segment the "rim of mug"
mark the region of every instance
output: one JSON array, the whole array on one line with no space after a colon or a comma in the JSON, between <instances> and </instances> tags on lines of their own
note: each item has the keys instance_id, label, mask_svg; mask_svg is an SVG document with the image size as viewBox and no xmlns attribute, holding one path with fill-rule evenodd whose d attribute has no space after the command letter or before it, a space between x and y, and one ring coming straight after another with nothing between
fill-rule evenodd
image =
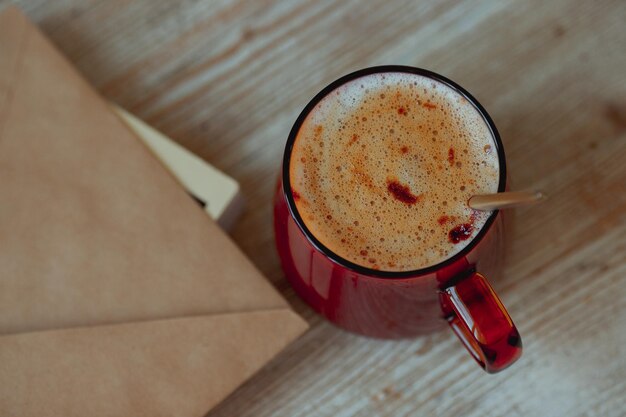
<instances>
[{"instance_id":1,"label":"rim of mug","mask_svg":"<svg viewBox=\"0 0 626 417\"><path fill-rule=\"evenodd\" d=\"M416 67L399 65L385 65L364 68L345 75L330 83L312 98L298 116L291 130L286 144L283 158L282 175L283 192L286 198L289 212L304 235L314 248L319 251L335 263L356 273L370 277L392 279L413 278L431 273L451 265L471 252L481 241L494 222L500 210L494 210L490 215L478 233L461 251L439 263L423 268L404 271L394 271L374 269L363 266L350 261L340 256L328 248L320 241L314 235L307 227L296 207L290 183L290 163L292 150L298 133L304 121L314 107L324 98L337 88L351 81L368 75L382 73L408 73L428 77L444 84L451 88L468 100L476 109L482 117L490 130L496 146L499 164L499 175L498 192L504 192L506 187L506 165L503 145L498 131L492 119L484 107L466 90L455 82L441 75L426 69Z\"/></svg>"}]
</instances>

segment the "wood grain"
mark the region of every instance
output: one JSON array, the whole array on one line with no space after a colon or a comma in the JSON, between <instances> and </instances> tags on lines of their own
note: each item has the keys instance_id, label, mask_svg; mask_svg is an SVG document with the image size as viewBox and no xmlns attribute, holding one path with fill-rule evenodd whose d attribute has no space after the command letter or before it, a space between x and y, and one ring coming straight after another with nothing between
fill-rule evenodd
<instances>
[{"instance_id":1,"label":"wood grain","mask_svg":"<svg viewBox=\"0 0 626 417\"><path fill-rule=\"evenodd\" d=\"M249 207L233 234L233 238L314 328L280 355L208 416L511 416L622 416L626 414L626 125L626 5L625 1L527 0L358 1L128 0L27 0L17 2L105 96L132 111L239 181ZM524 339L525 355L513 368L494 376L483 374L449 331L400 342L371 340L340 331L318 317L294 295L284 279L274 251L271 224L271 197L286 137L293 121L309 99L327 83L352 70L378 64L405 64L428 68L454 79L477 96L493 116L503 138L514 188L543 188L551 197L542 205L518 209L510 231L506 278L492 283L515 319Z\"/></svg>"}]
</instances>

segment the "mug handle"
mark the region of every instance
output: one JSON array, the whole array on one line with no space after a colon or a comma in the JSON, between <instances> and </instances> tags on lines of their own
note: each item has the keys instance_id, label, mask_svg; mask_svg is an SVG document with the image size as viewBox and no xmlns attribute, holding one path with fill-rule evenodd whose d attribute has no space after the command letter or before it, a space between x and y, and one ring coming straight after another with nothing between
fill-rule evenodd
<instances>
[{"instance_id":1,"label":"mug handle","mask_svg":"<svg viewBox=\"0 0 626 417\"><path fill-rule=\"evenodd\" d=\"M442 289L440 293L440 301L446 319L450 326L469 352L487 373L496 373L511 365L522 355L522 344L520 335L504 306L484 276L473 271L466 277L461 279Z\"/></svg>"}]
</instances>

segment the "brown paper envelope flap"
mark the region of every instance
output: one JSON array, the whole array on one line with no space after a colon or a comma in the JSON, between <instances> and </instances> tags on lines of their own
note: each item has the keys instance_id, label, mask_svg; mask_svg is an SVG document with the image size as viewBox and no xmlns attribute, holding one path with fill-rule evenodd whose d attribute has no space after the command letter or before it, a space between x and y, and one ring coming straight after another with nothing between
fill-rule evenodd
<instances>
[{"instance_id":1,"label":"brown paper envelope flap","mask_svg":"<svg viewBox=\"0 0 626 417\"><path fill-rule=\"evenodd\" d=\"M289 309L221 315L29 333L0 337L0 408L3 416L37 417L46 416L82 417L115 416L162 416L201 417L303 331L307 325Z\"/></svg>"},{"instance_id":2,"label":"brown paper envelope flap","mask_svg":"<svg viewBox=\"0 0 626 417\"><path fill-rule=\"evenodd\" d=\"M88 325L286 307L286 303L238 249L189 197L72 67L21 13L10 9L0 16L0 50L8 50L20 36L28 36L17 76L12 82L13 94L10 115L4 122L0 148L0 334Z\"/></svg>"},{"instance_id":3,"label":"brown paper envelope flap","mask_svg":"<svg viewBox=\"0 0 626 417\"><path fill-rule=\"evenodd\" d=\"M5 10L0 17L0 39L12 38L12 42L0 42L0 139L2 136L2 126L7 113L11 95L12 85L20 66L21 51L23 51L27 37L27 28L20 17L20 13L18 9L14 7L10 7Z\"/></svg>"}]
</instances>

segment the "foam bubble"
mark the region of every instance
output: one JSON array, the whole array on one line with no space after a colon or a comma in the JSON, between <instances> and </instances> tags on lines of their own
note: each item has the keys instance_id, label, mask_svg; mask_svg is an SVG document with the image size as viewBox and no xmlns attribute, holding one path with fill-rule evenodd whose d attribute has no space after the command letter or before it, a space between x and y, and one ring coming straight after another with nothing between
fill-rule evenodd
<instances>
[{"instance_id":1,"label":"foam bubble","mask_svg":"<svg viewBox=\"0 0 626 417\"><path fill-rule=\"evenodd\" d=\"M293 147L290 168L290 183L299 196L295 205L308 228L325 246L342 257L363 266L390 271L413 270L436 264L454 255L467 245L485 223L489 213L471 211L466 202L473 194L497 192L499 173L497 153L490 130L479 113L466 99L444 84L419 75L403 73L385 73L365 76L342 85L319 102L303 122Z\"/></svg>"}]
</instances>

